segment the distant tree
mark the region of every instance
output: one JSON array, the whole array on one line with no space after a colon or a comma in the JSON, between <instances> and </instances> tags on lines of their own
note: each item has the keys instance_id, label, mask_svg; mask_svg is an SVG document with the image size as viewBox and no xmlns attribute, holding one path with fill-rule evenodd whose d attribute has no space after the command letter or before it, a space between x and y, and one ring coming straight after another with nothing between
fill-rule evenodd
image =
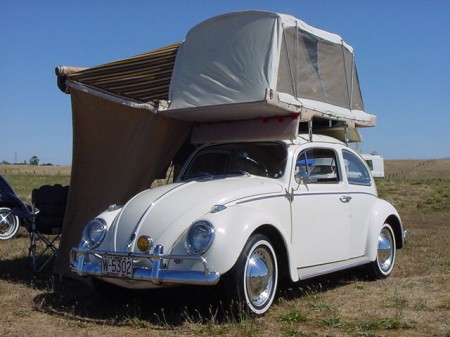
<instances>
[{"instance_id":1,"label":"distant tree","mask_svg":"<svg viewBox=\"0 0 450 337\"><path fill-rule=\"evenodd\" d=\"M29 165L39 165L39 159L35 154L34 157L33 155L29 161Z\"/></svg>"}]
</instances>

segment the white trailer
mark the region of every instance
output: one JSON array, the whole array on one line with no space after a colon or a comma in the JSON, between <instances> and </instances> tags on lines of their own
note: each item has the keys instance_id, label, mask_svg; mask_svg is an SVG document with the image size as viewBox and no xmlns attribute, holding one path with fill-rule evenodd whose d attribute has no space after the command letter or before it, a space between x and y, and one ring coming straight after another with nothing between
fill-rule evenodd
<instances>
[{"instance_id":1,"label":"white trailer","mask_svg":"<svg viewBox=\"0 0 450 337\"><path fill-rule=\"evenodd\" d=\"M374 178L383 178L385 177L384 170L384 160L380 155L376 154L362 154L363 159L365 160L370 169Z\"/></svg>"}]
</instances>

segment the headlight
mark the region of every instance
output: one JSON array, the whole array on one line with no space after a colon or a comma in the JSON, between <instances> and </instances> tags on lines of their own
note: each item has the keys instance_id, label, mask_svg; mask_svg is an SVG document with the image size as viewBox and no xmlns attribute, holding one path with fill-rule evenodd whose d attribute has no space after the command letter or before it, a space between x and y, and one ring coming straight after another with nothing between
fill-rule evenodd
<instances>
[{"instance_id":1,"label":"headlight","mask_svg":"<svg viewBox=\"0 0 450 337\"><path fill-rule=\"evenodd\" d=\"M193 224L189 230L186 240L186 248L189 253L196 255L202 254L208 250L214 240L215 232L214 228L212 224L206 221L198 221Z\"/></svg>"},{"instance_id":2,"label":"headlight","mask_svg":"<svg viewBox=\"0 0 450 337\"><path fill-rule=\"evenodd\" d=\"M85 227L83 233L83 239L87 244L89 249L93 249L99 246L103 240L106 234L106 224L104 220L99 218L97 218L90 221Z\"/></svg>"}]
</instances>

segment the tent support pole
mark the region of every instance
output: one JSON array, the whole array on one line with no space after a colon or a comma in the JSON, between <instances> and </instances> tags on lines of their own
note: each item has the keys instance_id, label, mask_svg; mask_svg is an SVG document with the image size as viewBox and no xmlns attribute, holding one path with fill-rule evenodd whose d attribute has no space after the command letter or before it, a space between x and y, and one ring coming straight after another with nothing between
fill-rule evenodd
<instances>
[{"instance_id":1,"label":"tent support pole","mask_svg":"<svg viewBox=\"0 0 450 337\"><path fill-rule=\"evenodd\" d=\"M308 123L309 140L311 143L313 140L313 124L312 120L309 120Z\"/></svg>"}]
</instances>

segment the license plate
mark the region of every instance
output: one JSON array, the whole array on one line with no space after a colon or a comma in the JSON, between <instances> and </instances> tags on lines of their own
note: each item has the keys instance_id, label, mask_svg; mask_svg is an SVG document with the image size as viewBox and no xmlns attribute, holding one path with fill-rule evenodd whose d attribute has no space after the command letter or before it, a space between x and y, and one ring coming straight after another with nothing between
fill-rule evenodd
<instances>
[{"instance_id":1,"label":"license plate","mask_svg":"<svg viewBox=\"0 0 450 337\"><path fill-rule=\"evenodd\" d=\"M133 262L131 257L113 256L104 256L102 259L102 274L107 275L122 277L132 277L133 273Z\"/></svg>"}]
</instances>

